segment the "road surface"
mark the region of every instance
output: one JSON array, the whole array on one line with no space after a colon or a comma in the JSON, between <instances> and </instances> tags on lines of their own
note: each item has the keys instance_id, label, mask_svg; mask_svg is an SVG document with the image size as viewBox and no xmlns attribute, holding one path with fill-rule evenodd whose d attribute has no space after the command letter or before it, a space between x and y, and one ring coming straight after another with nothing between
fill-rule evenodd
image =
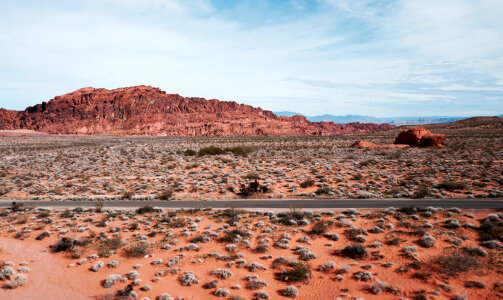
<instances>
[{"instance_id":1,"label":"road surface","mask_svg":"<svg viewBox=\"0 0 503 300\"><path fill-rule=\"evenodd\" d=\"M246 208L257 209L261 208L268 209L284 209L295 208L318 209L355 208L371 208L404 207L413 205L420 207L426 207L430 206L447 208L454 207L469 209L503 209L503 199L377 199L373 200L363 199L347 199L301 200L286 199L278 200L274 199L262 200L256 200L248 199L246 200L204 201L104 201L104 207L113 207L136 208L148 204L159 207L168 208L204 208L208 207L217 208ZM27 205L46 207L93 207L96 202L88 201L15 201ZM0 207L7 207L11 205L12 201L1 200Z\"/></svg>"}]
</instances>

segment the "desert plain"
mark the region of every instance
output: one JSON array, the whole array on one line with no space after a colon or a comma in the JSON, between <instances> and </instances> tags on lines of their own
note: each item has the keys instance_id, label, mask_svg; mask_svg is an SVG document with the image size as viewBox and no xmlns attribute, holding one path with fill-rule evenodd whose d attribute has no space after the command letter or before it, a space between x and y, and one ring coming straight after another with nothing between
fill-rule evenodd
<instances>
[{"instance_id":1,"label":"desert plain","mask_svg":"<svg viewBox=\"0 0 503 300\"><path fill-rule=\"evenodd\" d=\"M503 188L503 131L486 118L447 125L432 125L429 130L447 135L444 147L386 147L353 148L354 141L362 140L381 145L390 145L401 128L376 132L327 136L215 137L64 136L15 131L5 132L0 141L0 192L2 201L26 200L73 201L77 208L47 208L15 204L0 211L0 294L2 299L320 299L500 299L503 295L503 211L413 206L382 209L322 209L311 211L298 207L276 210L252 210L199 208L175 210L154 207L157 201L255 199L354 199L404 198L408 199L477 198L501 198ZM103 208L103 204L116 200L149 201L138 209ZM79 200L95 200L95 208L78 208Z\"/></svg>"}]
</instances>

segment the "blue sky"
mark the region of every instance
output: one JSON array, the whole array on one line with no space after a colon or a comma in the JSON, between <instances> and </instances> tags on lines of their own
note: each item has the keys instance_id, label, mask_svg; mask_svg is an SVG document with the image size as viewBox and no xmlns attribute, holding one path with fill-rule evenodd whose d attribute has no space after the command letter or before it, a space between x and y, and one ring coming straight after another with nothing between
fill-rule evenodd
<instances>
[{"instance_id":1,"label":"blue sky","mask_svg":"<svg viewBox=\"0 0 503 300\"><path fill-rule=\"evenodd\" d=\"M169 93L236 101L275 111L296 111L307 115L328 114L357 114L379 116L478 115L503 114L503 6L500 0L379 0L375 1L339 0L226 0L58 0L52 1L30 0L2 0L0 7L0 108L21 109L86 86L113 88L143 84L157 86Z\"/></svg>"}]
</instances>

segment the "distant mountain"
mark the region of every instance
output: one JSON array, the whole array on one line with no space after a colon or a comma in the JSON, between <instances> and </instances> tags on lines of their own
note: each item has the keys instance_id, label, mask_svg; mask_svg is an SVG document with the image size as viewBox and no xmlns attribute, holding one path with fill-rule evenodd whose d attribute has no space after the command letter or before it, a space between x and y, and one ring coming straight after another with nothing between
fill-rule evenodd
<instances>
[{"instance_id":1,"label":"distant mountain","mask_svg":"<svg viewBox=\"0 0 503 300\"><path fill-rule=\"evenodd\" d=\"M294 112L286 111L282 111L280 112L275 112L273 113L277 115L278 116L283 116L290 117L295 115L299 115L302 116L304 115Z\"/></svg>"},{"instance_id":2,"label":"distant mountain","mask_svg":"<svg viewBox=\"0 0 503 300\"><path fill-rule=\"evenodd\" d=\"M305 117L309 120L317 120L314 122L327 121L331 121L337 124L343 124L355 122L366 123L389 123L372 116L354 115L337 116L325 114L326 115L312 116L307 116Z\"/></svg>"},{"instance_id":3,"label":"distant mountain","mask_svg":"<svg viewBox=\"0 0 503 300\"><path fill-rule=\"evenodd\" d=\"M321 122L326 121L333 122L337 124L346 124L355 122L366 123L375 123L380 124L387 123L398 126L403 125L418 125L438 123L449 123L468 118L470 117L460 117L438 116L416 117L400 117L378 118L372 116L356 115L341 115L339 116L326 114L314 116L306 116L302 114L288 111L284 111L280 112L275 112L276 115L281 116L291 116L296 115L305 116L308 121L315 122Z\"/></svg>"}]
</instances>

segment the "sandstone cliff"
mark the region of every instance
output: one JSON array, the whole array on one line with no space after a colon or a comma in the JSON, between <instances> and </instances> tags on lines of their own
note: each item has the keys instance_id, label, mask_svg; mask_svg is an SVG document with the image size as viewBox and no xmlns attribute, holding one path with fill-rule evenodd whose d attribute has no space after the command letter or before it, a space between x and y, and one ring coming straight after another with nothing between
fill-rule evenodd
<instances>
[{"instance_id":1,"label":"sandstone cliff","mask_svg":"<svg viewBox=\"0 0 503 300\"><path fill-rule=\"evenodd\" d=\"M388 124L369 124L353 123L341 125L330 122L310 122L301 116L279 117L269 111L238 103L198 98L186 98L176 94L167 94L159 89L148 86L137 86L126 88L120 88L112 90L91 88L85 88L63 95L20 112L0 110L0 129L27 129L56 134L94 134L184 136L250 136L273 135L327 135L388 129L395 127Z\"/></svg>"}]
</instances>

